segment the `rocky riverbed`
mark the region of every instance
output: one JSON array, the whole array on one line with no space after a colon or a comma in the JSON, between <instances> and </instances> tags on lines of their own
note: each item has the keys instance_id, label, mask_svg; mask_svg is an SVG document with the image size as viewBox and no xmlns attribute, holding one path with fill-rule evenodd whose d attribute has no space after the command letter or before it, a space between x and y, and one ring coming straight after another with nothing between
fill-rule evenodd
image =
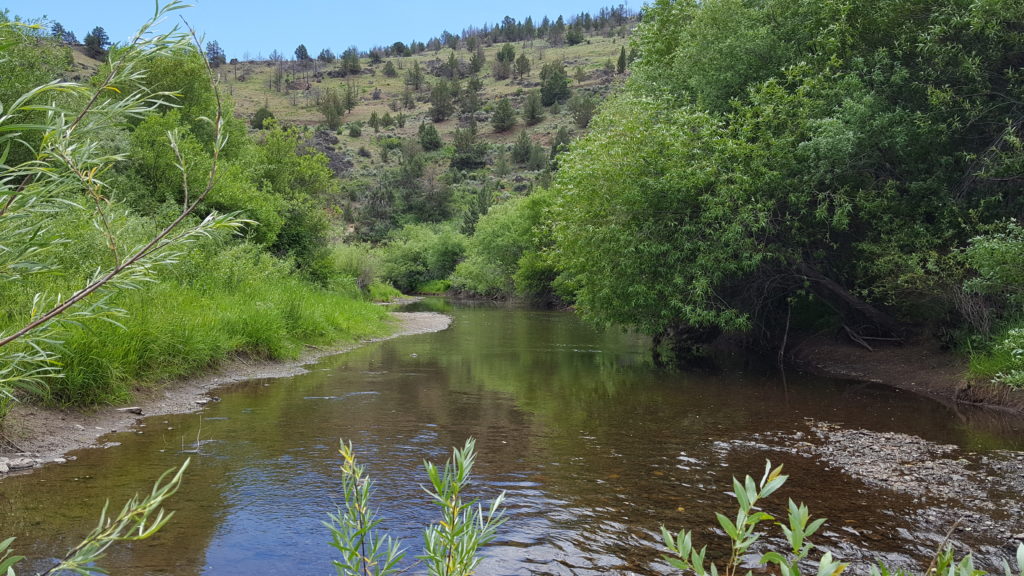
<instances>
[{"instance_id":1,"label":"rocky riverbed","mask_svg":"<svg viewBox=\"0 0 1024 576\"><path fill-rule=\"evenodd\" d=\"M807 420L805 432L757 434L748 439L717 443L716 448L722 456L737 448L781 452L819 460L830 468L840 470L872 488L901 494L910 498L914 504L913 521L922 528L922 546L932 550L947 543L960 553L971 551L983 566L1002 573L1001 560L1014 557L1017 548L1024 540L1024 453L1008 451L972 452L953 445L939 444L906 434L845 428L835 423Z\"/></svg>"}]
</instances>

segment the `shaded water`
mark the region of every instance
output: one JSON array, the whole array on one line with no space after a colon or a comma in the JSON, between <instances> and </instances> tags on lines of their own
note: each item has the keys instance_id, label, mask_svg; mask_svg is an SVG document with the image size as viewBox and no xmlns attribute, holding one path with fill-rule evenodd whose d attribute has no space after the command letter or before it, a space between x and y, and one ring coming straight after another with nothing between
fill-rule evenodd
<instances>
[{"instance_id":1,"label":"shaded water","mask_svg":"<svg viewBox=\"0 0 1024 576\"><path fill-rule=\"evenodd\" d=\"M615 332L596 333L568 313L433 303L455 317L450 330L374 344L321 362L305 376L240 384L218 393L222 400L198 414L148 418L138 430L108 436L118 447L80 452L76 461L0 481L0 536L17 536L16 553L43 559L30 567L44 570L47 556L63 552L90 530L106 496L118 504L196 450L184 487L170 504L178 515L155 540L115 549L103 565L116 574L237 575L332 574L325 514L334 511L339 495L338 438L350 439L376 483L385 524L418 554L419 529L436 517L422 490L422 459L442 460L469 435L478 438L475 492L487 499L507 490L509 520L487 552L480 574L592 574L661 572L658 526L694 527L703 543L712 539L713 510L731 510L729 477L761 471L767 458L784 463L792 478L768 510L782 514L787 496L808 503L813 514L830 518L823 544L854 543L881 554L927 555L933 544L907 517L916 505L909 497L867 486L812 459L747 447L723 451L720 444L762 432L805 431L807 418L877 431L897 431L980 450L1024 447L1024 433L1013 424L972 424L969 417L926 399L885 387L791 376L787 381L742 366L707 375L663 372L650 365L645 341Z\"/></svg>"}]
</instances>

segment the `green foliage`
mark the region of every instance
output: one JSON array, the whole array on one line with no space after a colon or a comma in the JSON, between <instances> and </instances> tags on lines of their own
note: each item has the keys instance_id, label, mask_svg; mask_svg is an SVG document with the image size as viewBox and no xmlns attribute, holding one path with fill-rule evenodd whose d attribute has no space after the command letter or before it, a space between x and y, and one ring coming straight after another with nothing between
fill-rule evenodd
<instances>
[{"instance_id":1,"label":"green foliage","mask_svg":"<svg viewBox=\"0 0 1024 576\"><path fill-rule=\"evenodd\" d=\"M343 97L337 90L331 87L325 87L321 93L320 100L318 107L321 113L324 115L326 124L330 130L335 131L339 129L341 124L341 120L346 111L345 104Z\"/></svg>"},{"instance_id":2,"label":"green foliage","mask_svg":"<svg viewBox=\"0 0 1024 576\"><path fill-rule=\"evenodd\" d=\"M626 71L627 63L627 56L625 46L623 46L620 51L616 66L616 71L618 74L622 74Z\"/></svg>"},{"instance_id":3,"label":"green foliage","mask_svg":"<svg viewBox=\"0 0 1024 576\"><path fill-rule=\"evenodd\" d=\"M443 280L449 276L463 257L466 249L466 238L457 232L454 226L447 224L412 224L392 232L386 244L381 250L380 276L391 283L403 293L411 293L420 286L432 281Z\"/></svg>"},{"instance_id":4,"label":"green foliage","mask_svg":"<svg viewBox=\"0 0 1024 576\"><path fill-rule=\"evenodd\" d=\"M477 222L474 234L468 241L465 260L459 263L452 276L452 287L461 291L484 296L510 297L517 294L525 297L536 298L550 291L550 281L553 275L549 265L544 273L545 266L538 257L544 246L542 231L544 212L551 202L551 194L538 192L526 197L513 199L494 206ZM547 277L547 283L541 278Z\"/></svg>"},{"instance_id":5,"label":"green foliage","mask_svg":"<svg viewBox=\"0 0 1024 576\"><path fill-rule=\"evenodd\" d=\"M543 106L550 106L558 102L563 102L570 97L569 80L564 65L560 62L549 62L544 64L540 73L541 82L540 93Z\"/></svg>"},{"instance_id":6,"label":"green foliage","mask_svg":"<svg viewBox=\"0 0 1024 576\"><path fill-rule=\"evenodd\" d=\"M274 115L265 105L256 111L250 122L251 127L258 130L262 130L267 119L274 119Z\"/></svg>"},{"instance_id":7,"label":"green foliage","mask_svg":"<svg viewBox=\"0 0 1024 576\"><path fill-rule=\"evenodd\" d=\"M107 48L110 44L109 37L102 27L97 26L84 36L83 42L87 55L92 58L97 59L103 58L107 53Z\"/></svg>"},{"instance_id":8,"label":"green foliage","mask_svg":"<svg viewBox=\"0 0 1024 576\"><path fill-rule=\"evenodd\" d=\"M425 461L424 466L431 484L425 491L440 508L442 518L424 531L424 555L419 557L426 565L428 575L435 576L468 576L474 573L479 564L478 549L493 540L497 530L504 522L503 493L498 496L486 510L476 500L464 501L463 494L470 481L475 458L475 441L470 437L462 449L454 449L452 457L440 471L432 462ZM345 506L326 524L332 533L332 545L342 553L343 559L334 561L339 575L380 576L405 572L397 567L404 554L400 544L389 536L379 534L380 519L370 506L373 484L361 465L357 464L351 446L342 441L340 452L344 461L342 467Z\"/></svg>"},{"instance_id":9,"label":"green foliage","mask_svg":"<svg viewBox=\"0 0 1024 576\"><path fill-rule=\"evenodd\" d=\"M509 99L507 98L501 98L495 107L491 120L491 124L496 132L505 132L515 126L516 122L516 113Z\"/></svg>"},{"instance_id":10,"label":"green foliage","mask_svg":"<svg viewBox=\"0 0 1024 576\"><path fill-rule=\"evenodd\" d=\"M525 123L529 126L535 125L544 119L544 110L539 91L534 90L528 93L524 102L522 115Z\"/></svg>"},{"instance_id":11,"label":"green foliage","mask_svg":"<svg viewBox=\"0 0 1024 576\"><path fill-rule=\"evenodd\" d=\"M341 560L332 560L340 576L383 576L400 572L396 566L404 556L404 551L399 544L388 535L380 535L378 528L381 522L377 513L370 508L370 499L373 493L373 481L365 475L365 468L356 462L351 443L342 442L339 452L344 460L341 469L344 507L339 509L336 515L329 515L331 522L325 524L332 533L331 545L342 554Z\"/></svg>"},{"instance_id":12,"label":"green foliage","mask_svg":"<svg viewBox=\"0 0 1024 576\"><path fill-rule=\"evenodd\" d=\"M598 104L592 95L581 92L575 92L568 102L567 107L574 121L579 128L587 128L594 114Z\"/></svg>"},{"instance_id":13,"label":"green foliage","mask_svg":"<svg viewBox=\"0 0 1024 576\"><path fill-rule=\"evenodd\" d=\"M853 10L841 2L713 0L708 2L655 2L647 6L635 37L639 54L626 95L606 104L579 151L561 157L555 186L564 197L555 211L556 260L563 290L577 297L578 309L597 322L631 324L652 335L685 327L745 330L756 325L768 345L782 337L787 301L810 294L829 304L845 324L891 335L900 331L892 313L915 320L931 320L928 314L914 318L922 295L895 289L910 273L932 279L930 299L954 309L954 290L943 290L939 269L923 265L963 248L988 225L1020 214L1021 202L1006 195L1006 184L1021 164L1020 127L1007 111L1022 89L1022 77L1004 66L1020 38L1012 23L1024 17L1024 5L1000 2L1001 11L952 0L923 4L910 0L872 0Z\"/></svg>"},{"instance_id":14,"label":"green foliage","mask_svg":"<svg viewBox=\"0 0 1024 576\"><path fill-rule=\"evenodd\" d=\"M392 78L397 77L397 71L392 61L388 60L384 65L383 72L386 77Z\"/></svg>"},{"instance_id":15,"label":"green foliage","mask_svg":"<svg viewBox=\"0 0 1024 576\"><path fill-rule=\"evenodd\" d=\"M431 89L430 99L431 107L429 113L431 119L435 122L440 122L446 120L454 111L454 101L451 84L442 79L437 81Z\"/></svg>"},{"instance_id":16,"label":"green foliage","mask_svg":"<svg viewBox=\"0 0 1024 576\"><path fill-rule=\"evenodd\" d=\"M420 144L425 151L432 151L440 149L442 145L442 142L439 134L436 128L433 124L421 123L421 124L418 130L418 135Z\"/></svg>"},{"instance_id":17,"label":"green foliage","mask_svg":"<svg viewBox=\"0 0 1024 576\"><path fill-rule=\"evenodd\" d=\"M296 60L302 62L312 60L312 59L307 49L304 44L300 44L294 51L295 57Z\"/></svg>"},{"instance_id":18,"label":"green foliage","mask_svg":"<svg viewBox=\"0 0 1024 576\"><path fill-rule=\"evenodd\" d=\"M477 138L476 122L471 118L466 128L458 127L453 134L453 143L454 151L451 162L451 167L462 170L472 170L483 167L486 161L487 144Z\"/></svg>"},{"instance_id":19,"label":"green foliage","mask_svg":"<svg viewBox=\"0 0 1024 576\"><path fill-rule=\"evenodd\" d=\"M420 558L425 562L429 576L471 576L481 561L477 555L479 548L491 542L496 535L497 529L505 522L503 505L504 493L500 494L486 510L475 500L463 501L463 493L469 483L476 456L474 439L469 438L462 449L454 449L452 457L440 471L431 461L423 463L433 488L426 490L441 510L441 520L427 528L424 533L424 555Z\"/></svg>"}]
</instances>

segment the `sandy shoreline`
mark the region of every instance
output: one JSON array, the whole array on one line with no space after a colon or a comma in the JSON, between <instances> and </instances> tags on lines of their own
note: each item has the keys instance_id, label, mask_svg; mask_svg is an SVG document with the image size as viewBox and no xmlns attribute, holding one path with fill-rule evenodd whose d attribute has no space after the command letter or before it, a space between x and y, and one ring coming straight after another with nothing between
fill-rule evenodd
<instances>
[{"instance_id":1,"label":"sandy shoreline","mask_svg":"<svg viewBox=\"0 0 1024 576\"><path fill-rule=\"evenodd\" d=\"M210 392L228 384L259 378L278 378L301 374L307 371L304 367L326 356L343 353L370 343L402 336L442 331L451 324L451 316L432 312L394 312L393 316L397 322L396 331L388 336L333 348L310 348L298 359L286 362L234 360L224 363L215 370L197 377L171 382L161 387L137 393L135 402L129 408L138 408L128 412L125 407L102 407L86 411L77 410L65 411L29 405L17 405L7 418L0 442L0 475L20 469L29 469L50 462L62 462L68 452L97 445L98 439L105 434L130 428L135 422L146 416L196 412L210 401Z\"/></svg>"}]
</instances>

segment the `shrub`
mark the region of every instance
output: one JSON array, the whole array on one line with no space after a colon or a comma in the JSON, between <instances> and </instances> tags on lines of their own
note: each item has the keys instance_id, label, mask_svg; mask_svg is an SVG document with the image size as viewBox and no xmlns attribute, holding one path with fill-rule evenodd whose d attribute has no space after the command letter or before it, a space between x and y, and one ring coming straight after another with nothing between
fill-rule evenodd
<instances>
[{"instance_id":1,"label":"shrub","mask_svg":"<svg viewBox=\"0 0 1024 576\"><path fill-rule=\"evenodd\" d=\"M446 279L452 272L465 253L466 237L458 233L452 225L444 224L413 224L393 232L381 253L381 276L403 292L408 293L431 281Z\"/></svg>"},{"instance_id":2,"label":"shrub","mask_svg":"<svg viewBox=\"0 0 1024 576\"><path fill-rule=\"evenodd\" d=\"M265 106L257 110L250 122L250 124L254 129L261 130L264 128L264 122L268 119L274 119L274 114Z\"/></svg>"}]
</instances>

